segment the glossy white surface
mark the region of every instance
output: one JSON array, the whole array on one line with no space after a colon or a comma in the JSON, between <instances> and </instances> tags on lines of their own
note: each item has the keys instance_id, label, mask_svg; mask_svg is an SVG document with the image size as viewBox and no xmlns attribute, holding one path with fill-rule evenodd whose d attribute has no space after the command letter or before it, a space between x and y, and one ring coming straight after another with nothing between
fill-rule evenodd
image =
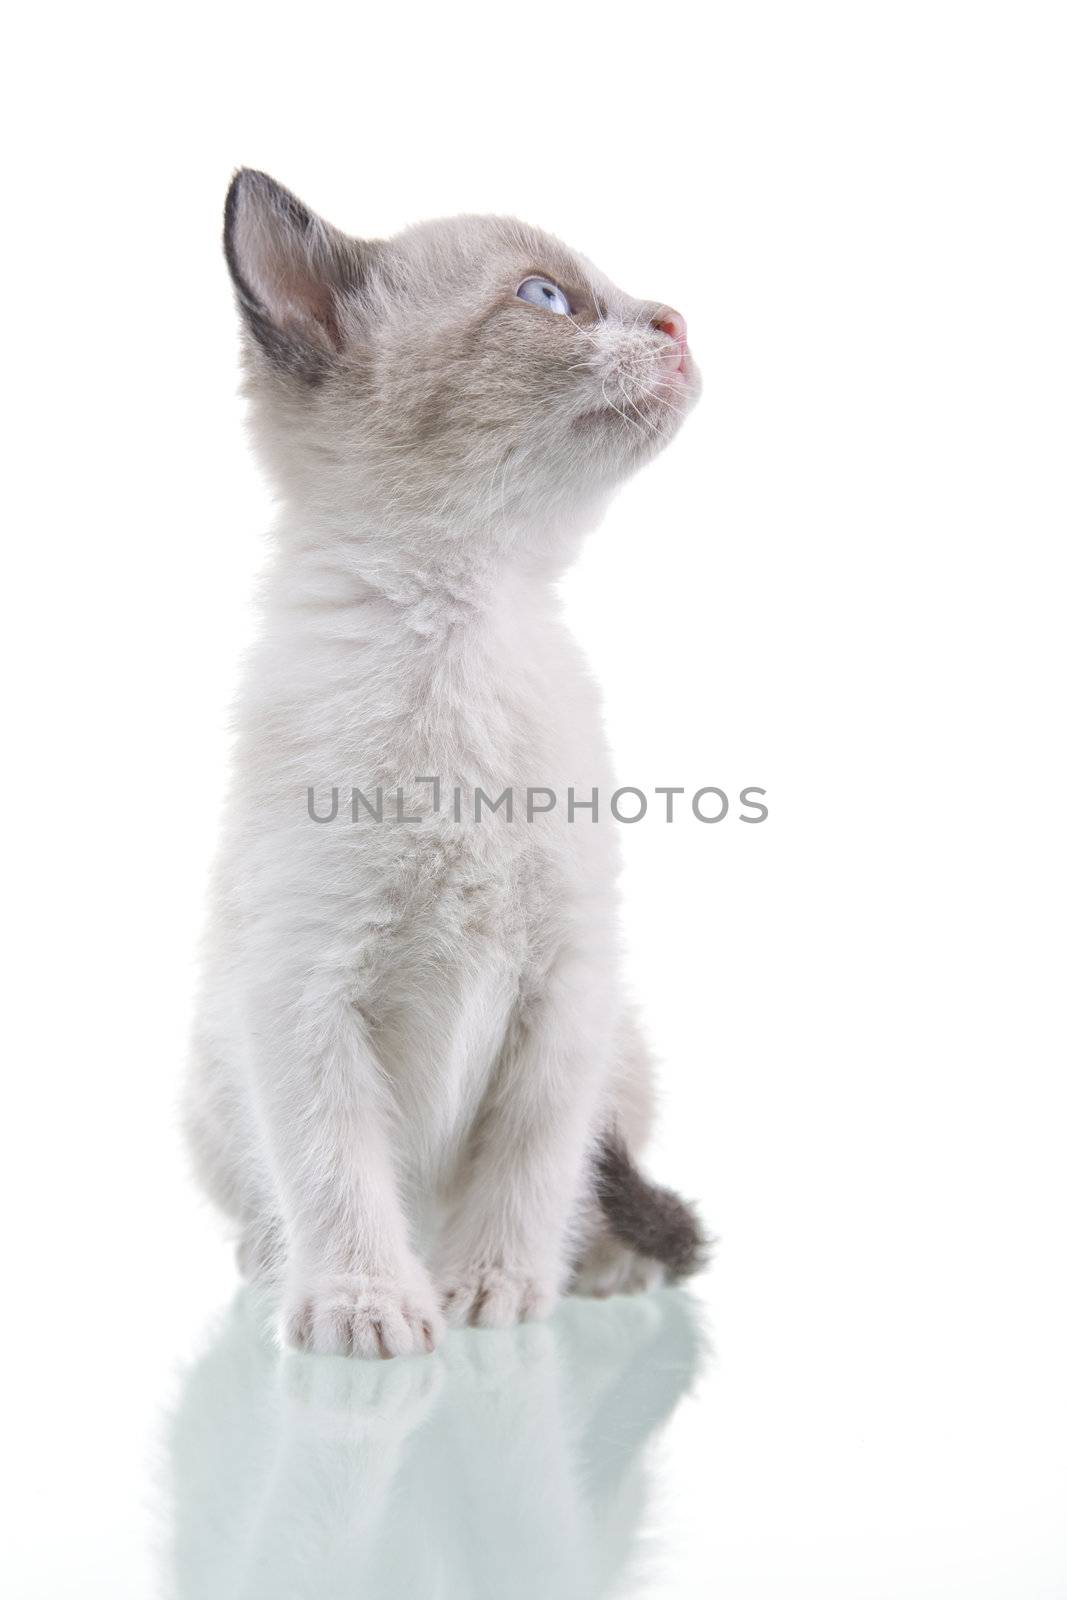
<instances>
[{"instance_id":1,"label":"glossy white surface","mask_svg":"<svg viewBox=\"0 0 1067 1600\"><path fill-rule=\"evenodd\" d=\"M1050 1323L1040 1286L1020 1301L1017 1277L992 1263L964 1287L958 1270L913 1239L911 1265L851 1262L816 1244L801 1265L783 1231L781 1249L741 1270L727 1251L700 1298L675 1291L644 1298L569 1302L550 1323L515 1331L454 1333L438 1357L377 1364L281 1355L263 1329L262 1308L241 1293L206 1316L166 1307L167 1286L141 1277L142 1307L108 1338L89 1332L42 1366L31 1350L11 1377L5 1437L17 1447L19 1516L10 1530L7 1566L26 1600L120 1595L198 1600L354 1600L365 1595L485 1600L513 1597L701 1596L990 1597L1054 1600L1065 1593L1063 1322Z\"/></svg>"},{"instance_id":2,"label":"glossy white surface","mask_svg":"<svg viewBox=\"0 0 1067 1600\"><path fill-rule=\"evenodd\" d=\"M0 1586L16 1600L608 1600L1066 1600L1067 1300L1065 1273L1063 579L1067 241L1063 7L1049 4L580 5L539 17L528 7L357 8L308 5L25 8L12 20L5 343L9 420L3 600L8 778L0 1178L3 1223ZM722 1244L694 1299L570 1306L544 1328L455 1336L437 1359L373 1369L278 1355L238 1305L231 1253L189 1186L175 1126L195 948L223 778L226 707L270 505L242 439L236 393L236 322L218 247L222 194L237 162L265 166L339 224L382 235L421 215L511 211L556 230L636 293L662 295L685 311L706 394L674 447L622 494L566 589L573 621L601 677L622 783L768 788L764 826L643 823L626 829L626 928L633 978L663 1065L663 1120L653 1170L697 1198Z\"/></svg>"}]
</instances>

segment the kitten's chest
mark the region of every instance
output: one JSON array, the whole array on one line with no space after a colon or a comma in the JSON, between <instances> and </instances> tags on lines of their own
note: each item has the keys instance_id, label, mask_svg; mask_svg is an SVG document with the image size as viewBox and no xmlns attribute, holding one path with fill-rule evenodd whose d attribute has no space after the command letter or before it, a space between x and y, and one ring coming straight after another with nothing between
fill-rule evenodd
<instances>
[{"instance_id":1,"label":"kitten's chest","mask_svg":"<svg viewBox=\"0 0 1067 1600\"><path fill-rule=\"evenodd\" d=\"M410 1152L426 1179L443 1173L469 1131L527 992L541 980L557 937L553 899L558 908L560 879L531 843L499 821L477 829L428 822L418 838L404 836L405 860L392 877L394 917L378 930L378 970L371 1009L377 1053L390 1083Z\"/></svg>"}]
</instances>

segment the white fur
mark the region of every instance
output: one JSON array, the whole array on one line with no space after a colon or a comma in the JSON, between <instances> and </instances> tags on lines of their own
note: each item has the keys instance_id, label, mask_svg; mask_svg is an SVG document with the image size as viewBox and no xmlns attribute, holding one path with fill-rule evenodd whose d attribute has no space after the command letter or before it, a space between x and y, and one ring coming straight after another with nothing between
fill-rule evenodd
<instances>
[{"instance_id":1,"label":"white fur","mask_svg":"<svg viewBox=\"0 0 1067 1600\"><path fill-rule=\"evenodd\" d=\"M273 392L265 364L258 430L287 494L262 603L262 628L239 699L235 772L217 876L189 1106L193 1145L208 1188L238 1224L246 1271L282 1280L284 1339L314 1350L390 1355L433 1348L446 1319L502 1325L547 1313L570 1278L586 1235L595 1234L602 1283L614 1288L633 1275L611 1255L589 1200L590 1152L599 1129L614 1121L636 1147L648 1121L647 1061L619 993L614 824L566 814L566 793L611 795L614 785L595 687L558 614L554 579L608 494L594 473L562 502L546 494L543 455L504 489L494 469L464 506L453 491L447 517L396 492L379 454L335 455L319 481L296 455L293 386ZM595 392L622 361L648 360L649 328L607 323ZM350 821L345 803L353 784L370 797L381 783L389 816L398 784L417 823ZM515 817L472 813L474 789L515 791ZM557 809L526 821L526 786L555 789ZM305 801L310 784L322 809L338 785L341 812L333 823L313 823ZM417 778L441 778L441 813ZM463 792L463 821L452 820L453 788Z\"/></svg>"}]
</instances>

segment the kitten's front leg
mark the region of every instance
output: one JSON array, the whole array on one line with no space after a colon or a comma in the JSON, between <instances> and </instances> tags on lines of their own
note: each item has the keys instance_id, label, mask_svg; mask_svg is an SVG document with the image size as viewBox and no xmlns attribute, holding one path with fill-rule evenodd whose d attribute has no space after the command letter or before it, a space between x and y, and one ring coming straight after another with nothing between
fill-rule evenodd
<instances>
[{"instance_id":1,"label":"kitten's front leg","mask_svg":"<svg viewBox=\"0 0 1067 1600\"><path fill-rule=\"evenodd\" d=\"M500 1327L543 1317L553 1309L569 1273L569 1231L580 1206L592 1128L600 1100L613 1017L613 995L593 963L570 952L558 960L535 1000L524 1008L502 1056L490 1095L472 1136L469 1164L441 1246L436 1278L450 1323Z\"/></svg>"},{"instance_id":2,"label":"kitten's front leg","mask_svg":"<svg viewBox=\"0 0 1067 1600\"><path fill-rule=\"evenodd\" d=\"M383 1357L433 1350L444 1329L430 1275L412 1252L399 1195L389 1135L389 1109L381 1070L357 1010L348 998L309 999L310 984L293 980L258 994L249 1008L253 1090L285 1222L287 1255L281 1334L288 1346L313 1352Z\"/></svg>"}]
</instances>

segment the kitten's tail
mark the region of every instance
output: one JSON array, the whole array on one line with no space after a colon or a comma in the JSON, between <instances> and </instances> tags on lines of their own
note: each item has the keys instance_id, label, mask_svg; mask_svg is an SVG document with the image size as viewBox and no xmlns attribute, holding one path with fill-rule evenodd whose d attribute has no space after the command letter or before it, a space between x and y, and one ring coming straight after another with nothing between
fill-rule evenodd
<instances>
[{"instance_id":1,"label":"kitten's tail","mask_svg":"<svg viewBox=\"0 0 1067 1600\"><path fill-rule=\"evenodd\" d=\"M595 1157L597 1199L610 1229L616 1238L639 1254L657 1260L664 1266L668 1282L675 1282L696 1272L709 1261L712 1245L692 1207L670 1189L651 1183L637 1168L620 1136L615 1131L602 1135Z\"/></svg>"}]
</instances>

